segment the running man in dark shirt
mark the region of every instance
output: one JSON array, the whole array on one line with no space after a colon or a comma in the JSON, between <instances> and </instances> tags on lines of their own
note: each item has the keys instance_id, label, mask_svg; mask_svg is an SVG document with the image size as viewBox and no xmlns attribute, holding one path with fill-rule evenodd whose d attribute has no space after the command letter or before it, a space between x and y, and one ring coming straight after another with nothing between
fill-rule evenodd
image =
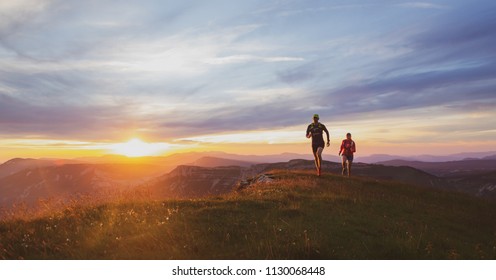
<instances>
[{"instance_id":1,"label":"running man in dark shirt","mask_svg":"<svg viewBox=\"0 0 496 280\"><path fill-rule=\"evenodd\" d=\"M312 138L312 149L315 160L315 164L317 171L317 175L320 176L321 174L321 170L322 154L325 144L323 136L323 132L325 132L327 136L327 148L330 144L330 135L327 129L324 125L319 122L319 114L314 114L313 118L313 122L307 127L306 134L306 138Z\"/></svg>"}]
</instances>

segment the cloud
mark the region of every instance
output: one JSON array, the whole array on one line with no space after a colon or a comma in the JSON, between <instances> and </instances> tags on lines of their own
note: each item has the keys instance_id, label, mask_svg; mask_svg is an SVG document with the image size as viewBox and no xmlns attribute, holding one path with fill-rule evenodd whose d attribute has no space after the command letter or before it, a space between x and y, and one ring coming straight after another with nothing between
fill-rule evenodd
<instances>
[{"instance_id":1,"label":"cloud","mask_svg":"<svg viewBox=\"0 0 496 280\"><path fill-rule=\"evenodd\" d=\"M205 63L217 65L230 64L242 63L255 62L285 62L304 61L304 58L298 57L277 57L279 56L271 57L263 57L251 55L232 55L234 56L219 57L208 59Z\"/></svg>"},{"instance_id":2,"label":"cloud","mask_svg":"<svg viewBox=\"0 0 496 280\"><path fill-rule=\"evenodd\" d=\"M409 8L428 9L446 9L450 7L446 6L427 2L408 2L406 3L397 4L397 6Z\"/></svg>"},{"instance_id":3,"label":"cloud","mask_svg":"<svg viewBox=\"0 0 496 280\"><path fill-rule=\"evenodd\" d=\"M214 144L223 143L258 143L279 144L283 144L305 142L309 142L303 135L305 130L295 131L290 131L286 129L282 130L278 130L254 131L238 133L205 135L197 136L178 140L183 141L191 141L194 143L216 143Z\"/></svg>"},{"instance_id":4,"label":"cloud","mask_svg":"<svg viewBox=\"0 0 496 280\"><path fill-rule=\"evenodd\" d=\"M161 121L161 127L163 127L164 136L168 136L167 133L172 131L174 136L183 137L219 133L229 131L234 132L239 131L263 129L278 129L293 125L304 119L309 120L311 115L306 108L299 108L294 106L294 98L290 101L282 101L270 103L262 103L256 104L240 102L232 102L228 104L222 104L208 108L182 112L169 112L171 117ZM303 102L304 97L299 97L300 102Z\"/></svg>"},{"instance_id":5,"label":"cloud","mask_svg":"<svg viewBox=\"0 0 496 280\"><path fill-rule=\"evenodd\" d=\"M81 139L83 140L109 138L115 137L121 132L132 126L132 105L126 104L121 104L118 106L105 106L95 105L91 106L64 104L63 103L46 105L40 104L32 104L18 98L3 94L0 94L0 123L2 127L2 135L10 135L13 137L17 135L38 135L42 137L50 137L66 139Z\"/></svg>"},{"instance_id":6,"label":"cloud","mask_svg":"<svg viewBox=\"0 0 496 280\"><path fill-rule=\"evenodd\" d=\"M483 100L490 101L495 99L496 86L495 77L496 65L490 64L471 68L408 74L381 79L365 81L358 85L354 85L327 91L321 99L321 104L329 106L335 110L335 116L339 118L343 114L372 112L382 110L400 110L406 108L418 108L442 105L447 105L465 100L468 105L474 100L478 101Z\"/></svg>"},{"instance_id":7,"label":"cloud","mask_svg":"<svg viewBox=\"0 0 496 280\"><path fill-rule=\"evenodd\" d=\"M473 5L472 3L460 6L434 19L430 20L418 25L418 33L407 38L404 44L408 46L412 51L410 54L402 58L403 65L401 67L409 67L430 66L434 65L438 66L448 63L454 65L462 65L468 63L486 63L495 61L496 51L492 46L496 43L496 3L485 1L484 5Z\"/></svg>"},{"instance_id":8,"label":"cloud","mask_svg":"<svg viewBox=\"0 0 496 280\"><path fill-rule=\"evenodd\" d=\"M4 1L0 2L0 15L2 20L0 22L0 33L2 37L10 35L15 32L23 28L23 26L31 24L36 21L37 17L45 12L49 8L53 1L22 0L17 1Z\"/></svg>"}]
</instances>

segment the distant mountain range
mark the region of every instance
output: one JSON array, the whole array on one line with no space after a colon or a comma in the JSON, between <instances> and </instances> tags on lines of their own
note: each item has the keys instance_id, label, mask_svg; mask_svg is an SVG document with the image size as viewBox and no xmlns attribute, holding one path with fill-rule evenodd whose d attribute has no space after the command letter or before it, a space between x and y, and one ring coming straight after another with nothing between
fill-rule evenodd
<instances>
[{"instance_id":1,"label":"distant mountain range","mask_svg":"<svg viewBox=\"0 0 496 280\"><path fill-rule=\"evenodd\" d=\"M428 162L416 161L398 160L394 160L379 162L377 163L387 166L409 166L429 173L438 176L446 177L449 176L455 176L467 174L482 173L494 170L496 170L496 159L468 159L464 160L443 162Z\"/></svg>"},{"instance_id":2,"label":"distant mountain range","mask_svg":"<svg viewBox=\"0 0 496 280\"><path fill-rule=\"evenodd\" d=\"M100 157L86 157L74 159L79 162L88 163L105 163L109 164L116 163L145 163L162 166L165 170L170 171L180 165L189 165L207 167L229 166L233 165L240 166L249 166L253 164L264 163L270 163L288 161L292 159L313 159L312 154L304 154L288 153L268 155L244 155L232 154L221 152L188 152L186 153L179 153L161 157L148 157L132 158L116 155L108 155Z\"/></svg>"},{"instance_id":3,"label":"distant mountain range","mask_svg":"<svg viewBox=\"0 0 496 280\"><path fill-rule=\"evenodd\" d=\"M287 153L267 155L242 155L219 152L211 151L213 152L194 152L178 153L167 156L157 157L152 156L135 158L117 155L107 155L99 157L84 157L67 160L68 159L13 159L3 163L6 164L10 162L17 166L25 165L29 167L35 165L45 166L58 165L72 163L105 163L109 164L118 163L144 163L159 165L170 171L179 165L193 165L204 166L209 165L222 166L211 162L218 158L224 159L219 164L244 166L249 164L285 162L294 159L303 159L312 160L313 157L311 153L300 154L296 153ZM451 155L441 156L428 155L412 156L403 156L384 154L376 154L368 156L361 156L359 152L356 156L356 162L371 163L375 163L393 160L420 161L429 162L439 162L456 161L468 159L496 159L496 151L491 151L487 152L461 153ZM324 151L323 159L333 161L341 161L337 155ZM237 161L230 164L224 161L230 160ZM0 177L5 175L0 168ZM10 174L11 170L7 170L7 174Z\"/></svg>"},{"instance_id":4,"label":"distant mountain range","mask_svg":"<svg viewBox=\"0 0 496 280\"><path fill-rule=\"evenodd\" d=\"M458 161L468 159L496 159L496 151L491 151L487 152L480 152L460 153L449 155L440 156L434 155L405 156L392 155L384 154L376 154L368 156L363 157L357 156L357 161L368 163L375 163L393 160L417 161L432 162L437 162Z\"/></svg>"},{"instance_id":5,"label":"distant mountain range","mask_svg":"<svg viewBox=\"0 0 496 280\"><path fill-rule=\"evenodd\" d=\"M202 153L175 154L168 157L152 157L136 159L117 156L110 156L99 158L83 158L72 160L46 159L12 159L0 165L0 207L8 207L17 201L33 206L40 199L54 198L65 199L77 194L95 194L110 190L126 190L132 188L143 188L160 197L174 197L189 198L223 194L231 191L244 180L276 169L283 170L314 170L314 160L302 159L292 159L287 161L258 163L266 158L262 156L241 156L225 154L228 158L206 156ZM353 164L353 175L379 179L393 180L413 185L456 190L480 196L496 198L496 160L488 156L487 159L473 159L443 162L429 162L398 160L385 161L378 164L357 163ZM323 171L340 174L341 166L338 162L323 161ZM274 156L280 158L294 156L294 153Z\"/></svg>"},{"instance_id":6,"label":"distant mountain range","mask_svg":"<svg viewBox=\"0 0 496 280\"><path fill-rule=\"evenodd\" d=\"M52 166L57 166L74 163L80 163L75 160L53 159L32 159L14 158L0 165L0 178L6 177L22 170L36 168Z\"/></svg>"},{"instance_id":7,"label":"distant mountain range","mask_svg":"<svg viewBox=\"0 0 496 280\"><path fill-rule=\"evenodd\" d=\"M255 164L255 162L251 162L238 160L213 157L207 156L209 157L203 157L187 165L206 167L212 167L229 166L233 166L248 167L254 164Z\"/></svg>"}]
</instances>

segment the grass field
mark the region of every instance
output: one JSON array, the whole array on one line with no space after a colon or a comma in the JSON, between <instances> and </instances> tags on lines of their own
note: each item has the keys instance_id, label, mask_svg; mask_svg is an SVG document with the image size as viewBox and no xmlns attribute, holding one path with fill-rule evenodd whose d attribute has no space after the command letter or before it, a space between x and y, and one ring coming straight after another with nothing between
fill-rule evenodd
<instances>
[{"instance_id":1,"label":"grass field","mask_svg":"<svg viewBox=\"0 0 496 280\"><path fill-rule=\"evenodd\" d=\"M98 203L72 203L61 209L35 216L10 218L0 223L0 259L370 259L496 259L496 204L462 194L424 189L392 182L361 178L346 178L328 173L319 178L309 171L276 171L271 172L275 178L273 182L256 184L242 191L224 196L193 200L146 201L142 199L117 200Z\"/></svg>"}]
</instances>

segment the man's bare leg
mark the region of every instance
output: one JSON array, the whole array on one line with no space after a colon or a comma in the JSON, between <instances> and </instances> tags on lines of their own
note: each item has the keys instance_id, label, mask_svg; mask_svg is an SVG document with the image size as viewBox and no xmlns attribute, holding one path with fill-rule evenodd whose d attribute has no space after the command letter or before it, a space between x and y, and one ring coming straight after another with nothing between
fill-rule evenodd
<instances>
[{"instance_id":1,"label":"man's bare leg","mask_svg":"<svg viewBox=\"0 0 496 280\"><path fill-rule=\"evenodd\" d=\"M315 166L316 168L317 174L319 169L320 164L319 159L317 152L316 152L312 155L314 155Z\"/></svg>"},{"instance_id":2,"label":"man's bare leg","mask_svg":"<svg viewBox=\"0 0 496 280\"><path fill-rule=\"evenodd\" d=\"M318 164L317 171L319 176L321 175L321 171L322 157L323 148L321 147L320 146L317 150Z\"/></svg>"},{"instance_id":3,"label":"man's bare leg","mask_svg":"<svg viewBox=\"0 0 496 280\"><path fill-rule=\"evenodd\" d=\"M347 160L345 156L343 154L342 159L342 173L343 177L345 174L346 169L347 171Z\"/></svg>"}]
</instances>

